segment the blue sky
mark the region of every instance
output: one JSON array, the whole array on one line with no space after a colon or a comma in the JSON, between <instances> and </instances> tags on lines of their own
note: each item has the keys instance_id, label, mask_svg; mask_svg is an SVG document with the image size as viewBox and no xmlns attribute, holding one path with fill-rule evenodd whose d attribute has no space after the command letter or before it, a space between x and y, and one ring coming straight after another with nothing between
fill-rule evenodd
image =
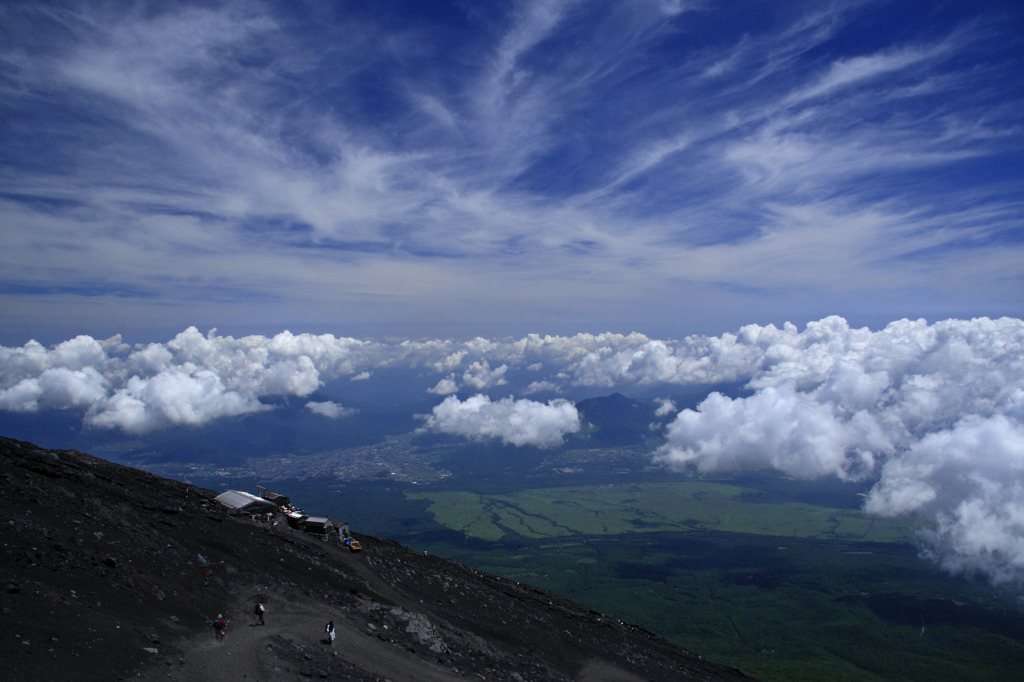
<instances>
[{"instance_id":1,"label":"blue sky","mask_svg":"<svg viewBox=\"0 0 1024 682\"><path fill-rule=\"evenodd\" d=\"M876 328L901 317L1022 316L1024 165L1024 8L1017 2L550 2L6 3L0 10L0 307L2 343L57 342L80 333L140 341L169 338L190 325L230 333L325 332L357 337L470 338L538 333L638 332L668 338L734 330L747 323L804 323L833 314Z\"/></svg>"},{"instance_id":2,"label":"blue sky","mask_svg":"<svg viewBox=\"0 0 1024 682\"><path fill-rule=\"evenodd\" d=\"M396 375L410 378L402 390L434 403L419 423L428 431L548 448L584 427L574 400L619 390L659 397L651 419L665 440L650 457L667 470L693 474L772 469L797 478L872 482L865 511L922 518L929 555L949 570L984 573L994 582L1024 586L1024 78L1024 6L1017 2L685 2L680 0L471 2L311 2L303 3L3 3L0 12L0 406L8 424L80 424L94 433L155 434L264 413L288 401L344 429L357 410L343 396L378 393ZM689 408L671 398L726 383L744 388L742 395L713 393Z\"/></svg>"}]
</instances>

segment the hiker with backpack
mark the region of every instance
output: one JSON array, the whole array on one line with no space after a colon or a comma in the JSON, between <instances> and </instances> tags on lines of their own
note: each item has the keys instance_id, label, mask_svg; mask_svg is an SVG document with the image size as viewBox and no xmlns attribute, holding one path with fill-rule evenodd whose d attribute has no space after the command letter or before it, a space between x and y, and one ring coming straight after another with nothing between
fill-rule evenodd
<instances>
[{"instance_id":1,"label":"hiker with backpack","mask_svg":"<svg viewBox=\"0 0 1024 682\"><path fill-rule=\"evenodd\" d=\"M264 615L265 613L265 609L262 603L257 603L255 607L255 614L258 619L258 625L265 625Z\"/></svg>"},{"instance_id":2,"label":"hiker with backpack","mask_svg":"<svg viewBox=\"0 0 1024 682\"><path fill-rule=\"evenodd\" d=\"M325 631L327 634L331 645L333 645L335 638L335 630L333 620L328 621L325 627Z\"/></svg>"},{"instance_id":3,"label":"hiker with backpack","mask_svg":"<svg viewBox=\"0 0 1024 682\"><path fill-rule=\"evenodd\" d=\"M226 635L226 622L224 619L222 614L218 614L217 618L213 620L213 627L215 631L216 640L219 642L224 642Z\"/></svg>"}]
</instances>

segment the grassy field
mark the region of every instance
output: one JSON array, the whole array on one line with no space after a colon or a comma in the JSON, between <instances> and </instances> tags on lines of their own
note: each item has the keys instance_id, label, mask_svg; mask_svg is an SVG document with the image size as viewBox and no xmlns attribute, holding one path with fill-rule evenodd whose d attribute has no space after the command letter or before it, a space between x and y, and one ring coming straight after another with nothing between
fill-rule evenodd
<instances>
[{"instance_id":1,"label":"grassy field","mask_svg":"<svg viewBox=\"0 0 1024 682\"><path fill-rule=\"evenodd\" d=\"M409 500L428 500L430 511L439 524L475 538L494 541L513 535L531 539L568 537L575 535L614 535L635 533L716 531L775 536L782 538L812 538L872 542L897 542L911 540L913 520L871 517L857 510L832 508L795 502L783 503L765 501L754 491L729 484L702 482L672 482L533 489L510 494L481 495L468 492L438 491L409 494Z\"/></svg>"},{"instance_id":2,"label":"grassy field","mask_svg":"<svg viewBox=\"0 0 1024 682\"><path fill-rule=\"evenodd\" d=\"M619 618L638 623L705 657L736 665L767 680L973 680L1016 679L1024 663L1024 622L1011 595L999 594L986 585L946 575L920 557L912 542L914 520L869 517L858 510L794 501L768 491L724 483L686 481L532 489L508 494L484 495L461 491L429 491L407 494L408 502L426 505L443 532L422 528L401 538L414 547L434 551L507 578L545 587Z\"/></svg>"},{"instance_id":3,"label":"grassy field","mask_svg":"<svg viewBox=\"0 0 1024 682\"><path fill-rule=\"evenodd\" d=\"M995 590L983 582L950 576L922 557L913 543L916 520L871 518L858 510L863 499L850 486L819 481L810 484L767 475L725 481L687 480L608 483L614 473L601 479L548 488L525 486L520 491L483 494L487 486L437 488L404 486L391 482L342 486L314 481L292 481L281 486L307 507L352 522L352 528L396 539L412 548L443 555L505 578L543 587L622 620L636 623L704 657L737 666L767 681L1018 680L1024 667L1024 623L1016 593ZM528 481L504 479L503 492Z\"/></svg>"}]
</instances>

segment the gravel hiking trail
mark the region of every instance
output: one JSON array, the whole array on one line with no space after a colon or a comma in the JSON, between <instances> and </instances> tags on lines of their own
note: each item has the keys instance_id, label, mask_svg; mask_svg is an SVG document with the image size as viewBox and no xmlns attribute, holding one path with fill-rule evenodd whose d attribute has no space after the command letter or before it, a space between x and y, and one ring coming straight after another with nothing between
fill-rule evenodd
<instances>
[{"instance_id":1,"label":"gravel hiking trail","mask_svg":"<svg viewBox=\"0 0 1024 682\"><path fill-rule=\"evenodd\" d=\"M151 681L212 682L243 680L256 682L286 679L332 679L443 682L462 678L446 668L431 665L399 648L380 641L366 625L359 613L341 609L326 612L322 606L294 597L282 598L262 589L253 589L251 597L240 597L224 615L228 623L225 640L218 643L212 627L174 644L183 652L176 663L143 671L140 679ZM258 596L267 609L264 625L258 625L253 610ZM328 619L335 622L336 640L332 646L323 628Z\"/></svg>"}]
</instances>

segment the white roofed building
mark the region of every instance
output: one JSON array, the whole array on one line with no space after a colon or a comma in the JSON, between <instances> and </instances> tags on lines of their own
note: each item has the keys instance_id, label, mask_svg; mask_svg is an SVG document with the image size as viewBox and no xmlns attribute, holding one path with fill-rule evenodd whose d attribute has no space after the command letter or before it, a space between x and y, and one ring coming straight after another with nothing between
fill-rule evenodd
<instances>
[{"instance_id":1,"label":"white roofed building","mask_svg":"<svg viewBox=\"0 0 1024 682\"><path fill-rule=\"evenodd\" d=\"M276 505L272 502L252 494L241 491L233 490L229 490L213 498L218 502L224 506L234 511L269 511L275 509Z\"/></svg>"}]
</instances>

